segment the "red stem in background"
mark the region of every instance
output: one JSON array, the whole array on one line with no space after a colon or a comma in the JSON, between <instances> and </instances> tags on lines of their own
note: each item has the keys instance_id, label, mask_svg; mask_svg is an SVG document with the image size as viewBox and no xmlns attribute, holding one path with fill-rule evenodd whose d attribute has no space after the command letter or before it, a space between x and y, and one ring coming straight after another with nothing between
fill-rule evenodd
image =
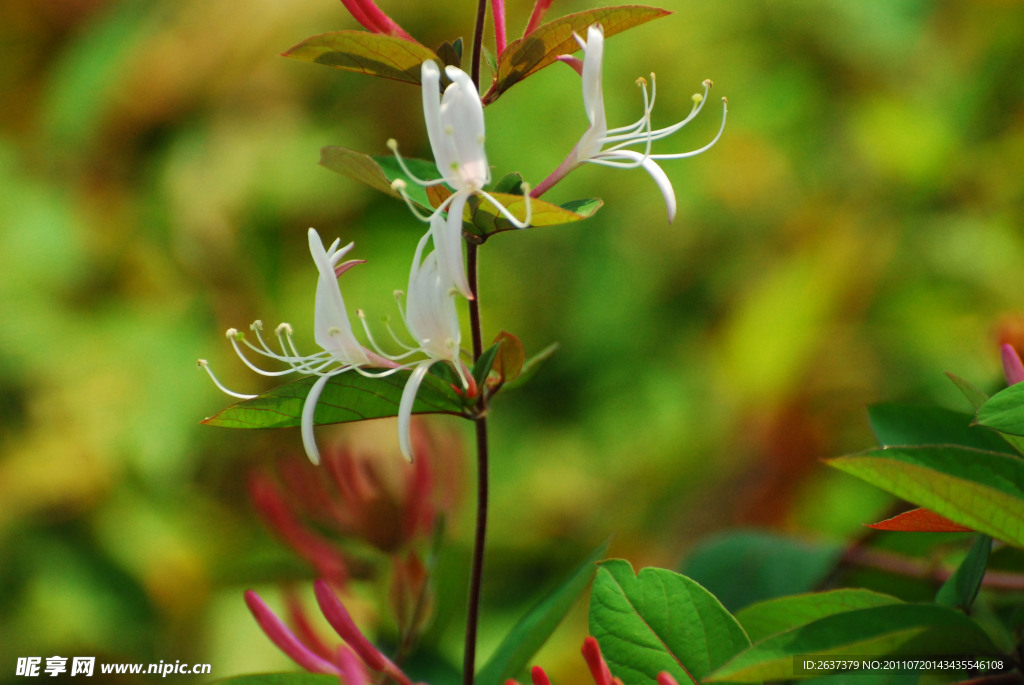
<instances>
[{"instance_id":1,"label":"red stem in background","mask_svg":"<svg viewBox=\"0 0 1024 685\"><path fill-rule=\"evenodd\" d=\"M496 56L500 57L506 47L506 28L504 0L492 0L492 12L495 28Z\"/></svg>"},{"instance_id":2,"label":"red stem in background","mask_svg":"<svg viewBox=\"0 0 1024 685\"><path fill-rule=\"evenodd\" d=\"M534 31L539 25L545 13L552 3L552 0L537 0L525 31L524 32L524 37Z\"/></svg>"},{"instance_id":3,"label":"red stem in background","mask_svg":"<svg viewBox=\"0 0 1024 685\"><path fill-rule=\"evenodd\" d=\"M417 42L371 0L341 0L343 4L357 21L372 32L398 37L413 42Z\"/></svg>"}]
</instances>

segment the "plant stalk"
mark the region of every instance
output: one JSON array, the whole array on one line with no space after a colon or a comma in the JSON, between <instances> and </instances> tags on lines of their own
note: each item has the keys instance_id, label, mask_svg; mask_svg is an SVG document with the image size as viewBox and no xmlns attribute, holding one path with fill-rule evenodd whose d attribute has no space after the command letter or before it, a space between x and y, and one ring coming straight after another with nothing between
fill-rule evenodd
<instances>
[{"instance_id":1,"label":"plant stalk","mask_svg":"<svg viewBox=\"0 0 1024 685\"><path fill-rule=\"evenodd\" d=\"M463 673L463 685L473 685L475 673L475 658L479 613L480 596L482 584L488 508L489 474L489 460L488 433L485 412L481 411L480 415L475 421L477 464L477 510L467 612ZM467 276L474 299L469 301L470 321L474 361L482 354L482 331L477 282L478 262L477 255L478 245L470 243L467 247ZM484 401L481 387L480 403Z\"/></svg>"},{"instance_id":2,"label":"plant stalk","mask_svg":"<svg viewBox=\"0 0 1024 685\"><path fill-rule=\"evenodd\" d=\"M478 630L480 597L482 584L488 508L489 479L488 436L483 388L480 388L479 402L481 411L475 422L477 461L477 508L467 612L463 670L463 685L473 685L475 679L477 634ZM468 302L470 318L473 358L475 362L483 352L483 342L478 283L478 245L470 242L467 246L467 274L470 290L474 297ZM479 89L483 34L487 8L487 0L479 0L475 24L471 65L471 78L475 86Z\"/></svg>"}]
</instances>

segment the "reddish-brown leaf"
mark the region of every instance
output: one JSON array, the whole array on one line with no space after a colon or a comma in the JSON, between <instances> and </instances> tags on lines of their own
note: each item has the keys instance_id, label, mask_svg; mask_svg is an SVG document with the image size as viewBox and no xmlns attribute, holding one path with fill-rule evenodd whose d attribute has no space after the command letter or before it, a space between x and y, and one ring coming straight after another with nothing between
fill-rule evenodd
<instances>
[{"instance_id":1,"label":"reddish-brown leaf","mask_svg":"<svg viewBox=\"0 0 1024 685\"><path fill-rule=\"evenodd\" d=\"M494 343L502 343L492 367L492 373L497 372L497 386L512 381L519 377L525 362L525 353L521 342L517 336L502 330L494 339Z\"/></svg>"},{"instance_id":2,"label":"reddish-brown leaf","mask_svg":"<svg viewBox=\"0 0 1024 685\"><path fill-rule=\"evenodd\" d=\"M913 532L972 532L973 529L958 524L945 517L924 508L917 508L900 514L880 522L866 525L871 528L879 530Z\"/></svg>"},{"instance_id":3,"label":"reddish-brown leaf","mask_svg":"<svg viewBox=\"0 0 1024 685\"><path fill-rule=\"evenodd\" d=\"M497 74L494 83L483 99L485 104L492 102L511 86L556 61L559 55L572 53L580 49L573 34L585 34L587 28L596 23L601 23L606 37L647 22L671 14L668 10L636 5L632 6L608 7L571 14L542 25L528 35L509 44L499 59Z\"/></svg>"}]
</instances>

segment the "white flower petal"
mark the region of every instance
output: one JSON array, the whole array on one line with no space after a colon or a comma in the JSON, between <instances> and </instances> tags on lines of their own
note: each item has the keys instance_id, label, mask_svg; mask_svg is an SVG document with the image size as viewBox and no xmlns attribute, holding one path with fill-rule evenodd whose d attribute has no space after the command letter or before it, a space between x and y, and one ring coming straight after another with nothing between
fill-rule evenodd
<instances>
[{"instance_id":1,"label":"white flower petal","mask_svg":"<svg viewBox=\"0 0 1024 685\"><path fill-rule=\"evenodd\" d=\"M461 335L452 285L439 270L437 252L431 252L420 264L414 263L410 276L406 302L406 321L407 327L424 352L433 359L455 361L458 353Z\"/></svg>"},{"instance_id":2,"label":"white flower petal","mask_svg":"<svg viewBox=\"0 0 1024 685\"><path fill-rule=\"evenodd\" d=\"M421 67L421 87L425 125L432 150L434 152L435 162L442 177L448 179L450 166L455 161L445 148L445 139L441 115L440 100L440 71L436 63L432 61L425 61Z\"/></svg>"},{"instance_id":3,"label":"white flower petal","mask_svg":"<svg viewBox=\"0 0 1024 685\"><path fill-rule=\"evenodd\" d=\"M311 228L308 232L310 250L319 273L314 305L314 338L319 346L333 355L339 362L355 364L367 364L368 360L364 349L354 336L335 272L335 266L352 247L352 243L340 249L335 250L333 244L330 254L325 250L317 232Z\"/></svg>"},{"instance_id":4,"label":"white flower petal","mask_svg":"<svg viewBox=\"0 0 1024 685\"><path fill-rule=\"evenodd\" d=\"M413 461L410 430L412 411L417 392L427 372L435 360L425 360L416 367L411 374L403 390L398 412L398 436L400 449L403 456L409 462Z\"/></svg>"},{"instance_id":5,"label":"white flower petal","mask_svg":"<svg viewBox=\"0 0 1024 685\"><path fill-rule=\"evenodd\" d=\"M651 175L661 191L666 205L669 224L673 222L677 209L673 186L665 173L657 163L650 157L636 151L628 150L618 150L613 155L617 157L623 157L637 163Z\"/></svg>"},{"instance_id":6,"label":"white flower petal","mask_svg":"<svg viewBox=\"0 0 1024 685\"><path fill-rule=\"evenodd\" d=\"M469 193L458 192L452 197L447 210L447 217L442 217L438 211L431 218L431 232L441 271L465 298L472 299L473 295L468 282L462 251L462 219L464 209Z\"/></svg>"},{"instance_id":7,"label":"white flower petal","mask_svg":"<svg viewBox=\"0 0 1024 685\"><path fill-rule=\"evenodd\" d=\"M483 106L477 90L469 76L464 71L453 66L448 66L444 72L453 81L446 90L442 104L442 121L447 133L449 129L458 164L458 174L463 188L476 190L487 184L491 178L484 145L485 135Z\"/></svg>"},{"instance_id":8,"label":"white flower petal","mask_svg":"<svg viewBox=\"0 0 1024 685\"><path fill-rule=\"evenodd\" d=\"M603 30L600 24L594 24L588 28L588 38L584 50L584 56L582 72L582 82L584 105L588 119L593 127L603 131L607 130L603 101L602 84L602 72L604 37Z\"/></svg>"},{"instance_id":9,"label":"white flower petal","mask_svg":"<svg viewBox=\"0 0 1024 685\"><path fill-rule=\"evenodd\" d=\"M301 418L301 432L303 445L307 455L314 465L318 465L321 461L320 454L316 445L314 433L314 415L316 406L326 384L332 375L323 375L318 378L311 388L304 403Z\"/></svg>"}]
</instances>

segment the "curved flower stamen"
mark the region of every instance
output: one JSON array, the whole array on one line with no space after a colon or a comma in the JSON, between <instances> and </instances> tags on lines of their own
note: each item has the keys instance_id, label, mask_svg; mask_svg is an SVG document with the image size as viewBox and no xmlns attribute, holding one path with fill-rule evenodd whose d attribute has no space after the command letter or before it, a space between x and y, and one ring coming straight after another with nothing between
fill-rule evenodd
<instances>
[{"instance_id":1,"label":"curved flower stamen","mask_svg":"<svg viewBox=\"0 0 1024 685\"><path fill-rule=\"evenodd\" d=\"M198 367L204 370L209 376L218 389L230 396L244 400L253 399L257 395L239 393L228 389L216 376L210 367L208 361L200 358L197 362Z\"/></svg>"},{"instance_id":2,"label":"curved flower stamen","mask_svg":"<svg viewBox=\"0 0 1024 685\"><path fill-rule=\"evenodd\" d=\"M380 355L392 361L400 361L419 351L419 348L413 347L408 345L399 338L385 320L385 325L395 344L396 344L406 351L396 355L385 352L382 347L378 344L367 322L365 313L360 309L357 313L360 319L368 340L376 352Z\"/></svg>"}]
</instances>

